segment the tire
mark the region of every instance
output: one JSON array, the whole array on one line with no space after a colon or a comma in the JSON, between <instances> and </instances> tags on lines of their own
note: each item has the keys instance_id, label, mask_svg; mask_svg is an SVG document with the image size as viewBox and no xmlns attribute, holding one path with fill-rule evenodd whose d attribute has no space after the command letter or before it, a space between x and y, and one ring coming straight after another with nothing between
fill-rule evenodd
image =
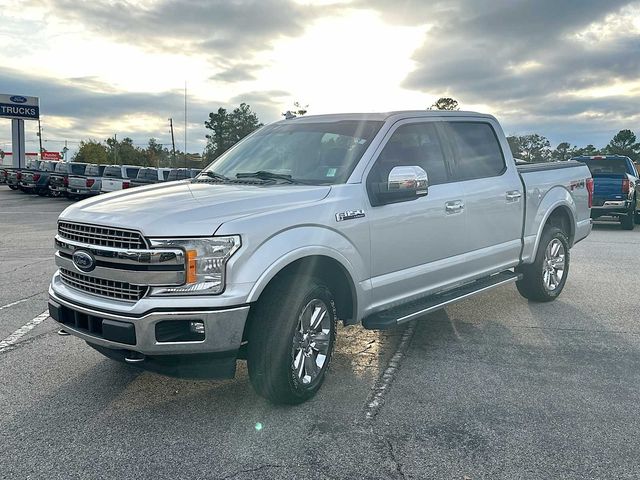
<instances>
[{"instance_id":1,"label":"tire","mask_svg":"<svg viewBox=\"0 0 640 480\"><path fill-rule=\"evenodd\" d=\"M9 188L12 190L17 190L18 188L17 186L13 185L9 185Z\"/></svg>"},{"instance_id":2,"label":"tire","mask_svg":"<svg viewBox=\"0 0 640 480\"><path fill-rule=\"evenodd\" d=\"M633 230L635 227L635 202L631 207L626 216L620 217L620 223L623 230Z\"/></svg>"},{"instance_id":3,"label":"tire","mask_svg":"<svg viewBox=\"0 0 640 480\"><path fill-rule=\"evenodd\" d=\"M300 275L292 275L274 280L267 288L256 305L252 309L249 320L247 363L250 380L257 393L275 404L299 404L313 397L321 387L330 363L336 336L337 320L333 295L329 288L316 278ZM311 322L314 317L320 320ZM304 323L309 327L305 330Z\"/></svg>"},{"instance_id":4,"label":"tire","mask_svg":"<svg viewBox=\"0 0 640 480\"><path fill-rule=\"evenodd\" d=\"M636 225L640 225L640 211L636 211L635 214L635 218L634 218Z\"/></svg>"},{"instance_id":5,"label":"tire","mask_svg":"<svg viewBox=\"0 0 640 480\"><path fill-rule=\"evenodd\" d=\"M517 289L523 297L535 302L547 302L555 300L563 290L568 276L570 261L570 256L568 240L564 232L556 227L545 227L543 232L535 259L533 263L520 266L516 269L517 273L523 274L523 278L516 282ZM548 248L557 249L558 254L554 255L551 249L548 255ZM555 259L555 269L551 271L552 263ZM559 278L558 273L562 274Z\"/></svg>"},{"instance_id":6,"label":"tire","mask_svg":"<svg viewBox=\"0 0 640 480\"><path fill-rule=\"evenodd\" d=\"M37 194L40 196L44 197L49 196L49 190L47 189L39 188L41 189L37 189Z\"/></svg>"}]
</instances>

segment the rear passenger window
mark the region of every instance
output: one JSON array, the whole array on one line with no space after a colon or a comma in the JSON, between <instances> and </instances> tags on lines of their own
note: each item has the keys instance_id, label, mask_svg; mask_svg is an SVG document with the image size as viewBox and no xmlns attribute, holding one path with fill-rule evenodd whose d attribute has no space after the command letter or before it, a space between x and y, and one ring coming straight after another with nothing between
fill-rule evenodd
<instances>
[{"instance_id":1,"label":"rear passenger window","mask_svg":"<svg viewBox=\"0 0 640 480\"><path fill-rule=\"evenodd\" d=\"M392 135L380 154L372 171L372 181L386 182L391 169L396 166L419 166L427 172L429 185L436 185L448 182L447 169L444 156L434 122L429 123L407 124L399 127Z\"/></svg>"},{"instance_id":2,"label":"rear passenger window","mask_svg":"<svg viewBox=\"0 0 640 480\"><path fill-rule=\"evenodd\" d=\"M455 175L457 179L464 180L489 177L501 175L505 170L506 166L503 154L496 135L492 127L488 123L470 122L446 122L448 132L452 142L457 162Z\"/></svg>"}]
</instances>

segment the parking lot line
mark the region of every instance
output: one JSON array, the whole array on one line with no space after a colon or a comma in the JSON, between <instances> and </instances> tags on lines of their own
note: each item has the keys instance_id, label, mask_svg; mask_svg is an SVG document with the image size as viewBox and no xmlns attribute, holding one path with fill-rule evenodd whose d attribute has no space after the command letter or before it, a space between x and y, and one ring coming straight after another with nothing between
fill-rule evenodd
<instances>
[{"instance_id":1,"label":"parking lot line","mask_svg":"<svg viewBox=\"0 0 640 480\"><path fill-rule=\"evenodd\" d=\"M45 311L24 325L0 342L0 354L7 350L21 338L49 317L49 312Z\"/></svg>"}]
</instances>

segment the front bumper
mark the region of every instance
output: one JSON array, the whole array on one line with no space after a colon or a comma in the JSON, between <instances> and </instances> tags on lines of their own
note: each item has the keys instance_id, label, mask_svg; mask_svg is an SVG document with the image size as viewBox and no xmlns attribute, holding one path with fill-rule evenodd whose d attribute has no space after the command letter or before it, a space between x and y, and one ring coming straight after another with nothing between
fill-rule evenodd
<instances>
[{"instance_id":1,"label":"front bumper","mask_svg":"<svg viewBox=\"0 0 640 480\"><path fill-rule=\"evenodd\" d=\"M194 378L231 378L235 372L235 362L240 346L249 309L248 305L218 309L192 309L175 307L170 310L162 309L152 310L142 315L131 316L116 312L99 310L86 305L80 305L67 298L63 298L50 288L49 310L52 317L69 333L84 340L90 345L108 357L133 363L141 368L169 375ZM164 342L157 340L156 326L162 321L197 321L205 323L205 340ZM173 303L179 304L180 298Z\"/></svg>"}]
</instances>

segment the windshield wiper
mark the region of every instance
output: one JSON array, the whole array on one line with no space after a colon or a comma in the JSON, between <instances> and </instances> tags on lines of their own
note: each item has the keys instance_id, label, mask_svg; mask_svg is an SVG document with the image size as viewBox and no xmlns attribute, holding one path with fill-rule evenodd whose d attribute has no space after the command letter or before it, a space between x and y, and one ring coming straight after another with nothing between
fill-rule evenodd
<instances>
[{"instance_id":1,"label":"windshield wiper","mask_svg":"<svg viewBox=\"0 0 640 480\"><path fill-rule=\"evenodd\" d=\"M281 180L286 181L290 183L305 184L310 184L302 180L292 178L292 176L287 174L280 174L262 170L261 171L251 172L241 172L236 174L236 179L249 178L257 178L261 180Z\"/></svg>"},{"instance_id":2,"label":"windshield wiper","mask_svg":"<svg viewBox=\"0 0 640 480\"><path fill-rule=\"evenodd\" d=\"M202 174L212 179L218 180L221 181L230 181L231 179L221 174L211 171L203 171Z\"/></svg>"}]
</instances>

